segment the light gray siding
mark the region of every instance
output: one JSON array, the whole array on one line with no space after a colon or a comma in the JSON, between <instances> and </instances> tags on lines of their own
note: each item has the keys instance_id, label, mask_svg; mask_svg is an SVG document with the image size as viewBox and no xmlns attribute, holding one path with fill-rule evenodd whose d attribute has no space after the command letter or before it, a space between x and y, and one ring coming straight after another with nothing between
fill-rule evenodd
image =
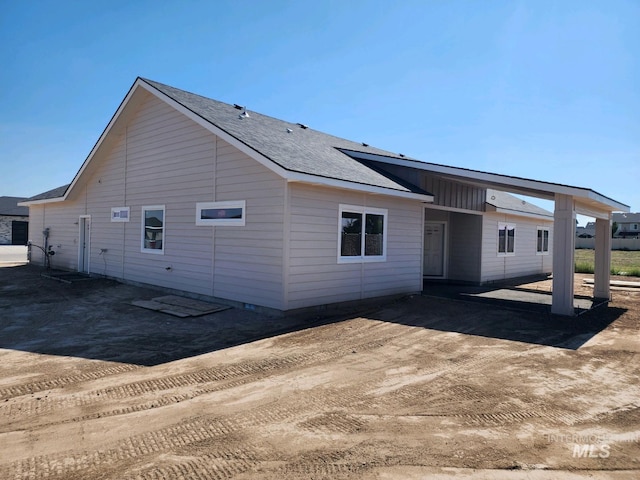
<instances>
[{"instance_id":1,"label":"light gray siding","mask_svg":"<svg viewBox=\"0 0 640 480\"><path fill-rule=\"evenodd\" d=\"M91 215L90 272L102 275L248 303L283 309L283 226L285 181L272 172L153 96L147 93L135 112L127 115L127 125L119 127L119 138L110 138L107 148L99 150L68 201L31 207L33 222L30 232L32 236L47 226L51 227L50 243L56 250L53 266L74 270L78 269L79 215ZM196 226L196 202L246 200L246 226ZM141 252L142 207L157 205L165 206L164 255ZM111 222L111 207L130 207L130 222Z\"/></svg>"},{"instance_id":2,"label":"light gray siding","mask_svg":"<svg viewBox=\"0 0 640 480\"><path fill-rule=\"evenodd\" d=\"M551 222L524 217L519 217L498 213L487 213L483 216L482 267L481 282L489 282L530 275L547 273L551 272L553 227ZM516 225L515 242L515 255L503 256L498 256L498 225L501 221ZM550 251L548 255L540 255L536 253L537 231L537 226L544 226L550 228Z\"/></svg>"},{"instance_id":3,"label":"light gray siding","mask_svg":"<svg viewBox=\"0 0 640 480\"><path fill-rule=\"evenodd\" d=\"M288 281L287 301L289 309L347 301L399 293L421 291L422 205L416 202L299 184L290 184L290 227ZM338 263L339 215L340 204L388 209L387 226L387 261L368 263Z\"/></svg>"}]
</instances>

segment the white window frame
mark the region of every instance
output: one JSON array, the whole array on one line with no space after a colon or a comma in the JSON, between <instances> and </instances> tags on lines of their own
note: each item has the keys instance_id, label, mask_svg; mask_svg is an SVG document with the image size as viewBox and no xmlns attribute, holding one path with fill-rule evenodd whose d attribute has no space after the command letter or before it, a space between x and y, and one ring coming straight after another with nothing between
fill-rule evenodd
<instances>
[{"instance_id":1,"label":"white window frame","mask_svg":"<svg viewBox=\"0 0 640 480\"><path fill-rule=\"evenodd\" d=\"M244 226L246 223L246 201L242 200L243 201L229 201L207 202L200 202L196 203L196 214L195 221L197 226ZM232 208L238 208L242 209L242 217L238 219L234 218L210 219L202 219L201 214L202 210L209 209L230 209Z\"/></svg>"},{"instance_id":2,"label":"white window frame","mask_svg":"<svg viewBox=\"0 0 640 480\"><path fill-rule=\"evenodd\" d=\"M130 207L112 207L111 210L111 222L129 222L130 218ZM126 212L126 215L127 214L125 218L121 217L121 212Z\"/></svg>"},{"instance_id":3,"label":"white window frame","mask_svg":"<svg viewBox=\"0 0 640 480\"><path fill-rule=\"evenodd\" d=\"M385 262L387 258L387 241L389 225L388 220L388 210L379 208L340 204L338 215L338 231L337 254L337 259L339 264L346 263L354 263ZM361 255L357 256L342 256L342 216L344 212L363 214L363 220L362 225L365 229L366 222L364 221L367 214L378 215L383 215L383 242L382 255L365 255L365 248L366 236L363 231L361 242Z\"/></svg>"},{"instance_id":4,"label":"white window frame","mask_svg":"<svg viewBox=\"0 0 640 480\"><path fill-rule=\"evenodd\" d=\"M165 243L166 235L166 210L165 205L154 205L152 206L143 206L141 209L141 252L146 253L160 255L164 255L165 248L166 242ZM162 249L155 249L145 248L145 212L151 210L162 210L163 214L162 239Z\"/></svg>"},{"instance_id":5,"label":"white window frame","mask_svg":"<svg viewBox=\"0 0 640 480\"><path fill-rule=\"evenodd\" d=\"M535 244L536 242L536 255L549 255L549 249L551 240L550 229L549 227L541 226L537 226ZM538 236L541 231L543 232L543 241L542 250L538 250ZM547 248L548 249L544 250L544 232L548 233L547 234Z\"/></svg>"},{"instance_id":6,"label":"white window frame","mask_svg":"<svg viewBox=\"0 0 640 480\"><path fill-rule=\"evenodd\" d=\"M516 235L517 237L516 228L516 224L512 223L503 222L499 222L497 232L497 255L501 257L504 256L515 256L516 252ZM512 229L514 232L513 251L508 251L508 231ZM505 229L505 251L503 252L500 251L500 231Z\"/></svg>"}]
</instances>

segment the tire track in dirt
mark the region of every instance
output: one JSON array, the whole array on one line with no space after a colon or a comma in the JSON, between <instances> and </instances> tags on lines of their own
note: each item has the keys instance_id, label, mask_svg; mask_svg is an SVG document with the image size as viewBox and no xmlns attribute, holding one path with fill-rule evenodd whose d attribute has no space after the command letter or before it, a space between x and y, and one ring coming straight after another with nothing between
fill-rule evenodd
<instances>
[{"instance_id":1,"label":"tire track in dirt","mask_svg":"<svg viewBox=\"0 0 640 480\"><path fill-rule=\"evenodd\" d=\"M136 460L141 457L171 451L184 446L248 429L284 421L289 421L295 424L305 420L307 410L345 407L361 399L359 394L350 386L328 393L325 389L321 395L307 395L302 402L299 398L292 398L277 405L267 404L221 419L191 421L128 438L116 443L113 447L92 452L64 452L47 456L32 457L0 468L0 477L34 479L63 477L67 475L81 475L95 468L105 468L117 462ZM360 351L373 349L402 334L391 335L387 332L380 338L346 347L318 350L286 358L270 359L254 363L255 369L245 365L235 371L248 378L199 390L197 394L209 390L230 388L232 384L241 384L256 381L265 376L272 375L274 370L305 366L300 363L313 364L353 353L355 347ZM180 472L190 469L206 472L208 468L223 471L222 467L202 464L193 461L182 467L168 466L163 470L150 470L144 474L151 478L161 478L165 473ZM168 379L158 379L161 386L184 384L190 386L207 378L226 378L217 373L213 377L205 376L207 372L198 372L199 376L193 373ZM335 427L345 430L353 430L346 422L334 420ZM176 396L164 400L168 403L183 400L186 396ZM132 409L126 408L109 412L115 414L125 413ZM153 387L153 381L142 381L147 388ZM359 428L362 423L357 420L350 420ZM136 387L129 392L139 392ZM340 418L335 413L333 419ZM153 400L157 405L158 399Z\"/></svg>"},{"instance_id":2,"label":"tire track in dirt","mask_svg":"<svg viewBox=\"0 0 640 480\"><path fill-rule=\"evenodd\" d=\"M121 478L127 480L222 480L232 478L237 475L248 471L254 467L257 463L256 455L250 450L244 449L220 449L213 453L200 455L196 458L191 458L164 465L155 465L133 474L125 475Z\"/></svg>"},{"instance_id":3,"label":"tire track in dirt","mask_svg":"<svg viewBox=\"0 0 640 480\"><path fill-rule=\"evenodd\" d=\"M65 376L44 380L13 386L0 388L0 400L4 400L12 398L71 385L92 380L97 380L109 376L144 368L140 366L128 364L122 364L120 365L98 369L73 375Z\"/></svg>"},{"instance_id":4,"label":"tire track in dirt","mask_svg":"<svg viewBox=\"0 0 640 480\"><path fill-rule=\"evenodd\" d=\"M370 339L371 335L364 324L354 339L369 338L367 342L353 343L346 347L336 340L337 345L332 348L325 345L323 349L286 356L204 369L194 372L134 382L123 385L95 390L72 395L64 398L54 397L31 398L6 405L0 404L0 414L13 418L18 416L29 417L35 414L41 415L77 407L88 407L92 405L104 404L105 400L112 401L119 401L133 398L137 399L163 391L174 390L171 394L154 398L137 405L72 418L60 423L112 416L136 412L180 402L202 395L247 384L274 374L296 368L302 368L329 361L351 354L355 351L362 353L382 346L389 341L401 336L402 332L389 336L384 329L376 332L379 338ZM205 386L187 394L179 394L174 391L199 385ZM63 382L54 378L53 382L62 386L76 382ZM91 374L86 380L95 380L102 377ZM227 382L221 385L206 386L206 384ZM112 374L130 371L125 369L121 372L114 370ZM77 374L76 380L82 381ZM228 382L236 378L236 382Z\"/></svg>"}]
</instances>

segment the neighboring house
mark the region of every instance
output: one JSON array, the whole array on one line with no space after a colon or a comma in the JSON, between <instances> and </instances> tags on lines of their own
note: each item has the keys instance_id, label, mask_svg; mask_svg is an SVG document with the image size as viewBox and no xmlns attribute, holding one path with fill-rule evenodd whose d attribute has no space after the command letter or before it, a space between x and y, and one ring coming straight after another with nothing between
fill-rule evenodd
<instances>
[{"instance_id":1,"label":"neighboring house","mask_svg":"<svg viewBox=\"0 0 640 480\"><path fill-rule=\"evenodd\" d=\"M29 208L25 206L18 206L18 203L27 199L21 197L1 196L0 199L0 245L26 245L28 238L28 230Z\"/></svg>"},{"instance_id":2,"label":"neighboring house","mask_svg":"<svg viewBox=\"0 0 640 480\"><path fill-rule=\"evenodd\" d=\"M595 237L595 232L596 226L595 222L587 222L587 224L583 227L577 226L576 229L576 235L581 238L591 238Z\"/></svg>"},{"instance_id":3,"label":"neighboring house","mask_svg":"<svg viewBox=\"0 0 640 480\"><path fill-rule=\"evenodd\" d=\"M576 210L608 219L611 211L629 209L623 204L586 189L423 162L316 131L303 124L283 121L138 77L71 184L26 200L31 212L31 241L44 245L43 232L48 231L47 243L55 250L54 266L138 282L284 311L381 296L421 292L424 278L480 283L554 271L554 312L564 314L573 313L573 246ZM503 191L556 200L555 216ZM596 288L608 288L608 269L602 269L604 281L597 280ZM562 254L558 261L552 254L559 243ZM610 250L606 246L596 249L602 255Z\"/></svg>"},{"instance_id":4,"label":"neighboring house","mask_svg":"<svg viewBox=\"0 0 640 480\"><path fill-rule=\"evenodd\" d=\"M616 230L614 233L614 237L623 238L640 238L640 213L614 213L612 216L612 220L617 226Z\"/></svg>"}]
</instances>

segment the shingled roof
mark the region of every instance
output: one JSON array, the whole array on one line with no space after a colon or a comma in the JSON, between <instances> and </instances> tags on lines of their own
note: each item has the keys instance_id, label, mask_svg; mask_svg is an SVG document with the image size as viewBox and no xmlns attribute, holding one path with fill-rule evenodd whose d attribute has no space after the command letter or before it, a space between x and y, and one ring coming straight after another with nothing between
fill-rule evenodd
<instances>
[{"instance_id":1,"label":"shingled roof","mask_svg":"<svg viewBox=\"0 0 640 480\"><path fill-rule=\"evenodd\" d=\"M500 210L509 211L516 213L523 213L547 217L553 219L554 215L553 213L515 196L508 193L492 189L486 189L486 203Z\"/></svg>"},{"instance_id":2,"label":"shingled roof","mask_svg":"<svg viewBox=\"0 0 640 480\"><path fill-rule=\"evenodd\" d=\"M300 123L289 122L221 102L146 79L141 79L203 119L232 136L266 158L288 171L408 192L426 193L415 187L415 189L397 182L366 166L338 149L345 149L398 158L402 158L400 155L320 132Z\"/></svg>"},{"instance_id":3,"label":"shingled roof","mask_svg":"<svg viewBox=\"0 0 640 480\"><path fill-rule=\"evenodd\" d=\"M0 215L11 216L29 216L29 211L28 207L18 206L18 203L26 199L22 197L0 196Z\"/></svg>"}]
</instances>

